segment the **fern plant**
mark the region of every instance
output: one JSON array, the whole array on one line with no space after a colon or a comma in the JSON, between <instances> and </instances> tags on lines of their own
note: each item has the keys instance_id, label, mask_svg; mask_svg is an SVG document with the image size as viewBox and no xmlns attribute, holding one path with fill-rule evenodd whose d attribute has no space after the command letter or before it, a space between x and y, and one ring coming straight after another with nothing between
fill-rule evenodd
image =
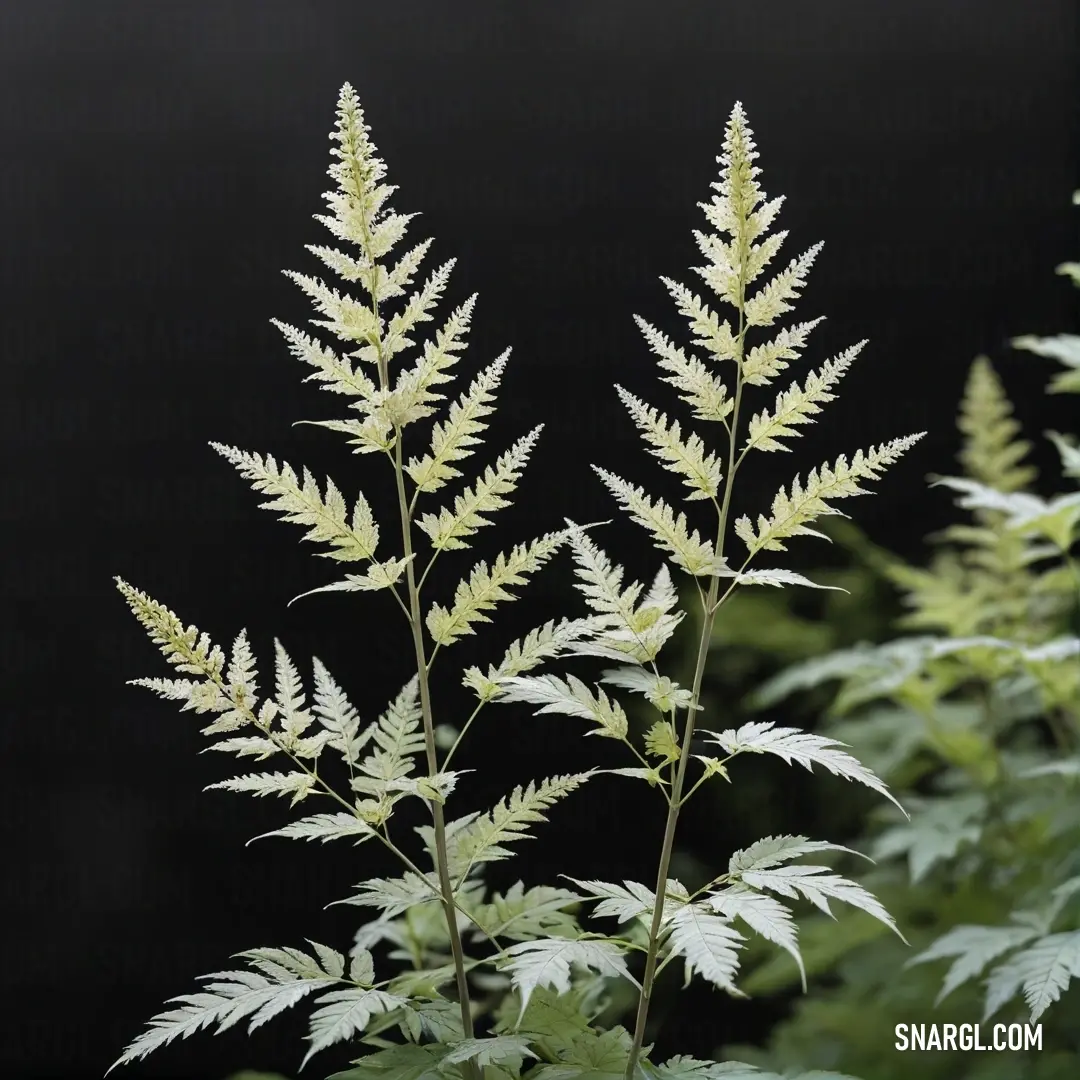
<instances>
[{"instance_id":1,"label":"fern plant","mask_svg":"<svg viewBox=\"0 0 1080 1080\"><path fill-rule=\"evenodd\" d=\"M226 753L285 762L281 770L245 772L211 787L328 806L263 835L381 844L401 862L401 877L367 879L347 902L380 913L360 929L348 954L324 945L251 949L239 954L248 967L207 975L208 984L153 1019L115 1064L127 1063L206 1027L259 1026L307 997L314 999L307 1057L347 1039L373 1047L336 1080L394 1076L557 1080L603 1071L633 1077L769 1077L750 1066L677 1057L662 1065L649 1062L645 1037L656 976L672 962L733 995L747 929L801 961L794 913L782 900L804 900L827 913L833 900L859 908L899 935L894 919L871 893L806 856L848 849L799 835L768 836L731 855L725 870L694 891L668 877L681 809L706 781L724 778L737 757L764 753L858 783L895 802L884 783L831 738L765 722L712 731L701 723L701 682L717 612L740 586L815 585L792 570L749 567L761 552L778 551L835 510L833 501L858 495L921 436L904 436L799 474L773 497L769 513L732 518L734 478L752 451L780 451L830 400L862 345L848 349L746 419L743 396L773 383L802 350L817 319L784 329L751 346L746 338L791 311L819 249L817 245L760 285L786 234L769 231L783 200L765 201L751 129L738 103L727 122L719 181L704 211L713 232L695 234L706 263L697 272L734 314L734 328L685 286L663 279L705 358L679 347L648 322L638 321L666 382L719 437L716 448L620 386L620 395L650 450L688 488L686 498L708 512L714 539L704 539L684 513L603 467L595 471L665 559L650 586L624 582L625 571L575 522L476 564L442 601L429 598L442 553L465 549L512 496L540 433L538 427L508 448L440 509L422 512L426 498L462 478L461 464L481 446L508 354L496 358L442 413L443 389L454 377L471 318L473 297L455 309L409 365L404 358L448 287L449 262L410 292L429 241L385 263L406 232L409 216L388 211L389 186L354 91L346 84L339 97L325 226L355 253L315 245L309 250L362 294L359 299L306 274L289 274L316 306L317 320L350 350L342 353L288 324L277 323L292 352L324 388L350 399L351 416L317 423L347 436L356 453L386 459L397 506L396 520L380 523L364 495L347 502L342 487L257 453L212 443L283 519L302 526L327 557L360 569L312 592L388 592L402 610L416 671L377 720L366 725L326 666L314 659L311 697L286 647L275 640L273 692L260 697L254 651L242 631L229 654L161 603L120 579L119 591L181 678L133 681L212 720L203 730ZM506 858L550 808L600 772L616 773L651 787L667 818L654 886L567 878L570 887L517 885L493 894L482 877L485 864ZM526 703L583 720L630 755L631 764L548 778L517 787L488 811L445 817L462 775L449 766L480 711L491 702ZM534 628L485 670L469 666L459 677L477 703L462 728L440 743L432 681L436 658L479 627L561 548L569 548L586 612ZM696 585L701 631L692 683L685 687L660 672L658 657L683 618L671 567ZM625 980L639 991L633 1031L599 1023L611 980ZM560 656L615 662L591 683L572 673L528 674ZM431 813L412 855L400 831L399 803L415 799ZM657 716L641 740L631 734L625 705L610 687L641 695ZM407 458L404 445L420 421L437 415L425 451ZM621 924L614 934L584 929L577 914L583 902L593 903L592 916ZM400 969L388 976L374 952L386 944ZM729 531L745 548L741 563L729 558ZM343 788L325 759L340 757Z\"/></svg>"},{"instance_id":2,"label":"fern plant","mask_svg":"<svg viewBox=\"0 0 1080 1080\"><path fill-rule=\"evenodd\" d=\"M959 415L962 476L932 479L959 494L955 504L973 517L932 537L938 549L928 568L909 566L893 558L883 568L908 607L898 627L915 632L877 645L861 644L792 666L754 692L757 707L772 707L794 692L836 682L827 730L858 745L900 792L913 815L907 824L878 823L862 843L879 864L859 880L885 897L906 922L920 921L919 950L885 988L880 975L887 952L866 922L807 927L814 939L830 939L832 961L842 958L840 986L803 1008L775 1034L771 1061L788 1066L828 1063L895 1075L869 1040L883 1042L902 1007L910 1018L957 1022L1011 1018L1048 1023L1045 1053L1025 1064L1025 1076L1068 1076L1075 1067L1077 996L1056 1004L1080 971L1080 863L1080 805L1076 790L1080 744L1080 580L1073 551L1080 524L1080 497L1075 489L1045 499L1032 490L1037 477L1003 385L987 357L978 357L971 367ZM1018 337L1014 346L1061 360L1066 368L1047 387L1051 393L1080 392L1072 373L1080 358L1080 338L1061 334L1053 338ZM1065 482L1074 489L1080 473L1076 437L1050 431ZM779 986L796 975L766 961L747 982ZM834 1036L857 1016L869 1041L855 1049ZM966 1078L998 1076L986 1061L964 1063ZM942 1059L931 1075L956 1076L961 1063ZM1058 269L1079 283L1074 263ZM868 1016L871 999L881 1011Z\"/></svg>"}]
</instances>

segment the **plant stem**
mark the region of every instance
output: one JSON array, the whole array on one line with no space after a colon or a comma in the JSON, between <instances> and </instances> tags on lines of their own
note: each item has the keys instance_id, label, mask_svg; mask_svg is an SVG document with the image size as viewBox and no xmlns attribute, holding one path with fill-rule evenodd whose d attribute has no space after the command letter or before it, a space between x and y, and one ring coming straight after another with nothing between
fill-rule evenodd
<instances>
[{"instance_id":1,"label":"plant stem","mask_svg":"<svg viewBox=\"0 0 1080 1080\"><path fill-rule=\"evenodd\" d=\"M643 1044L657 969L667 883L679 815L683 801L683 792L690 756L703 677L719 603L719 576L713 575L701 609L703 617L692 686L691 699L682 736L681 752L671 789L655 889L655 899L649 933L648 949L636 1014L633 1040L625 1071L625 1080L634 1080ZM743 386L741 375L745 326L742 297L743 288L740 282L739 325L736 355L736 383L729 435L728 469L714 550L717 564L722 566L726 529L734 480L740 459L735 456L736 431ZM730 587L724 597L732 592Z\"/></svg>"},{"instance_id":2,"label":"plant stem","mask_svg":"<svg viewBox=\"0 0 1080 1080\"><path fill-rule=\"evenodd\" d=\"M436 866L455 971L456 982L464 1038L471 1039L474 1035L471 1006L463 948L457 923L454 890L448 863L444 812L442 803L434 799L430 801L434 827ZM438 767L428 673L428 665L423 637L423 623L413 562L410 558L406 566L406 574L411 626L416 662L428 774L435 778ZM410 511L405 489L401 435L398 429L394 451L394 464L399 506L404 557L408 559L412 553ZM474 1062L466 1062L467 1074L474 1078L480 1076Z\"/></svg>"}]
</instances>

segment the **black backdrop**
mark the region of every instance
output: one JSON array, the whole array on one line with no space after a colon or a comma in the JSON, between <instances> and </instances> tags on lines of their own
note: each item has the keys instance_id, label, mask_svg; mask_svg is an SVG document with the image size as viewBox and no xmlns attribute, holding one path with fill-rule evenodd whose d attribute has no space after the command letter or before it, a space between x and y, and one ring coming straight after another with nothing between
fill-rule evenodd
<instances>
[{"instance_id":1,"label":"black backdrop","mask_svg":"<svg viewBox=\"0 0 1080 1080\"><path fill-rule=\"evenodd\" d=\"M854 511L872 536L910 555L949 511L945 496L925 491L924 473L949 468L956 446L953 412L971 356L985 350L1008 379L1031 431L1068 424L1067 403L1041 397L1050 364L1006 349L1012 334L1076 330L1074 297L1051 269L1080 250L1070 193L1077 184L1076 7L1065 0L853 2L472 3L9 2L0 7L0 214L2 218L4 515L2 834L3 1007L0 1076L97 1076L161 1002L241 948L317 938L346 948L354 922L349 909L320 910L366 874L392 870L376 852L242 841L285 820L286 807L199 789L228 773L219 755L199 756L198 722L122 681L166 672L109 581L118 572L224 642L248 625L266 672L276 634L300 662L316 652L363 703L392 694L409 657L390 603L325 595L284 608L290 596L330 580L329 565L297 547L298 531L257 510L252 492L205 444L214 438L331 472L349 491L370 474L371 459L350 458L334 435L290 422L334 415L335 400L308 387L268 319L307 320L307 303L278 269L318 270L301 245L326 241L317 223L335 95L344 80L356 85L404 211L423 211L411 234L436 236L434 258L459 257L449 299L480 292L468 370L512 344L515 351L491 448L540 421L548 424L517 506L478 544L482 555L561 523L610 516L590 460L659 488L661 475L637 449L611 382L661 401L632 312L675 328L660 273L685 279L730 105L741 98L758 139L766 192L784 195L789 255L826 240L796 319L827 314L807 354L813 363L866 336L871 341L822 421L743 493L755 511L794 470L915 429L931 435ZM637 835L638 795L609 781L569 806L514 869L536 883L558 874L651 878L658 820ZM488 803L521 779L592 763L604 753L572 720L542 722L508 710L487 719L461 765L487 768L465 801ZM130 1076L218 1077L243 1064L295 1069L300 1028L286 1021L257 1035L193 1039L128 1070ZM555 567L494 631L456 648L465 663L498 653L513 634L558 612L567 599L565 572ZM678 1049L708 1054L718 1039L753 1032L761 1014L704 992ZM605 539L637 573L655 570L642 533L621 523ZM731 821L716 825L716 859L726 858ZM322 1076L345 1057L328 1055L308 1071Z\"/></svg>"}]
</instances>

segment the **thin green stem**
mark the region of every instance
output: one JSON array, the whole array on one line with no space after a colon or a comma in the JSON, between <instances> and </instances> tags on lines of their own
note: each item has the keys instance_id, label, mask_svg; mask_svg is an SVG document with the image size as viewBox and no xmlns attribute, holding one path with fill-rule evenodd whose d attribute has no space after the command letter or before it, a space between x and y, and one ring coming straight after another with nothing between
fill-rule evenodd
<instances>
[{"instance_id":1,"label":"thin green stem","mask_svg":"<svg viewBox=\"0 0 1080 1080\"><path fill-rule=\"evenodd\" d=\"M441 802L431 799L430 804L433 818L435 857L440 892L445 912L449 942L453 959L463 1032L466 1039L474 1038L474 1030L464 953L455 913L455 892L449 869L444 811ZM428 774L433 777L438 773L438 766L428 672L428 663L423 636L419 594L412 558L406 565L406 578L411 616L410 621L417 670ZM413 554L409 505L405 489L401 432L397 429L395 441L395 473L402 533L403 555L407 558ZM470 1075L476 1079L479 1075L475 1063L471 1063Z\"/></svg>"},{"instance_id":2,"label":"thin green stem","mask_svg":"<svg viewBox=\"0 0 1080 1080\"><path fill-rule=\"evenodd\" d=\"M702 607L702 623L689 705L682 737L681 751L671 789L654 893L655 899L649 933L647 956L636 1013L633 1040L625 1071L625 1080L634 1080L645 1036L653 990L658 969L659 952L668 877L689 762L703 677L719 603L719 577L713 574ZM743 389L742 370L743 345L746 329L744 310L744 284L740 279L738 308L739 320L736 354L733 359L736 367L735 393L728 435L728 467L714 548L716 563L721 566L734 481L741 459L736 459L736 434ZM742 250L741 265L745 266L746 252ZM747 242L740 237L740 247L744 249ZM730 595L733 581L724 596Z\"/></svg>"}]
</instances>

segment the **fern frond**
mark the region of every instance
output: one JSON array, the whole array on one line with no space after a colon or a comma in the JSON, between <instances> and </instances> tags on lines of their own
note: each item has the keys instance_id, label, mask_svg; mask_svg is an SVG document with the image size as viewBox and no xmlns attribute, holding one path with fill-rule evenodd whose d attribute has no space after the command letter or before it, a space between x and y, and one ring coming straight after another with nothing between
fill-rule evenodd
<instances>
[{"instance_id":1,"label":"fern frond","mask_svg":"<svg viewBox=\"0 0 1080 1080\"><path fill-rule=\"evenodd\" d=\"M656 904L656 894L645 885L632 881L625 881L621 884L592 880L584 881L571 877L567 877L587 893L590 899L595 898L601 901L593 910L592 915L596 918L615 918L622 922L627 922L633 919L651 917ZM664 908L661 917L661 925L669 924L677 912L689 903L689 895L686 889L680 882L668 879L665 895Z\"/></svg>"},{"instance_id":2,"label":"fern frond","mask_svg":"<svg viewBox=\"0 0 1080 1080\"><path fill-rule=\"evenodd\" d=\"M268 795L293 795L290 805L294 805L313 793L318 780L310 774L302 772L282 773L269 773L247 774L208 785L204 790L226 790L240 793L245 792L261 797Z\"/></svg>"},{"instance_id":3,"label":"fern frond","mask_svg":"<svg viewBox=\"0 0 1080 1080\"><path fill-rule=\"evenodd\" d=\"M651 500L645 493L643 488L636 487L614 474L594 465L594 470L635 521L651 533L658 548L669 553L674 563L695 576L716 574L721 567L717 562L713 549L695 530L690 530L684 513L676 515L662 499Z\"/></svg>"},{"instance_id":4,"label":"fern frond","mask_svg":"<svg viewBox=\"0 0 1080 1080\"><path fill-rule=\"evenodd\" d=\"M315 1000L322 1006L311 1015L310 1033L307 1037L311 1045L301 1064L301 1069L314 1054L336 1043L348 1040L364 1032L374 1015L408 1005L408 999L382 990L359 988L330 991Z\"/></svg>"},{"instance_id":5,"label":"fern frond","mask_svg":"<svg viewBox=\"0 0 1080 1080\"><path fill-rule=\"evenodd\" d=\"M270 319L271 323L284 334L293 356L317 369L304 380L318 380L324 384L322 388L329 391L359 398L363 401L370 401L376 393L375 384L360 370L354 368L346 357L339 357L317 339L288 324L276 319Z\"/></svg>"},{"instance_id":6,"label":"fern frond","mask_svg":"<svg viewBox=\"0 0 1080 1080\"><path fill-rule=\"evenodd\" d=\"M201 634L194 625L186 627L172 611L116 576L114 582L138 620L149 633L152 641L159 646L163 656L181 672L204 676L208 679L220 679L225 660L222 650L211 642L207 634Z\"/></svg>"},{"instance_id":7,"label":"fern frond","mask_svg":"<svg viewBox=\"0 0 1080 1080\"><path fill-rule=\"evenodd\" d=\"M309 590L296 596L289 601L290 605L297 600L320 593L339 591L351 592L366 591L378 591L392 587L399 582L408 565L415 557L415 551L404 558L394 558L381 562L373 562L363 575L348 574L343 580Z\"/></svg>"},{"instance_id":8,"label":"fern frond","mask_svg":"<svg viewBox=\"0 0 1080 1080\"><path fill-rule=\"evenodd\" d=\"M515 944L505 951L507 959L500 962L500 968L510 974L512 984L520 995L522 1015L534 991L541 988L549 988L560 994L569 993L571 986L571 965L576 964L609 977L624 977L637 985L627 968L622 952L616 944L607 941L549 938Z\"/></svg>"},{"instance_id":9,"label":"fern frond","mask_svg":"<svg viewBox=\"0 0 1080 1080\"><path fill-rule=\"evenodd\" d=\"M846 745L838 740L811 734L794 727L775 727L773 722L752 721L741 726L738 730L730 729L720 733L704 731L707 740L719 745L731 756L748 751L756 753L773 753L789 764L798 763L810 771L816 762L833 774L866 786L882 795L903 810L882 780L850 754L835 748Z\"/></svg>"},{"instance_id":10,"label":"fern frond","mask_svg":"<svg viewBox=\"0 0 1080 1080\"><path fill-rule=\"evenodd\" d=\"M826 915L833 917L829 904L829 899L835 899L864 911L885 925L906 942L889 913L874 896L861 886L839 875L829 873L826 866L795 865L755 871L742 870L739 879L753 889L770 891L791 899L796 899L801 895Z\"/></svg>"},{"instance_id":11,"label":"fern frond","mask_svg":"<svg viewBox=\"0 0 1080 1080\"><path fill-rule=\"evenodd\" d=\"M486 562L477 563L467 579L461 581L456 588L453 603L449 609L437 604L432 606L426 618L426 624L433 640L439 645L448 645L465 635L473 634L474 623L491 621L487 614L499 602L517 598L508 588L525 584L527 575L538 571L569 538L570 529L540 537L526 544L518 544L508 554L500 553L489 568Z\"/></svg>"},{"instance_id":12,"label":"fern frond","mask_svg":"<svg viewBox=\"0 0 1080 1080\"><path fill-rule=\"evenodd\" d=\"M512 853L503 845L529 838L528 831L533 824L547 820L544 813L556 802L572 793L594 774L590 772L550 777L538 783L531 781L524 787L518 786L489 812L481 815L471 815L454 829L447 826L448 861L452 878L463 880L477 863L496 861L510 857Z\"/></svg>"},{"instance_id":13,"label":"fern frond","mask_svg":"<svg viewBox=\"0 0 1080 1080\"><path fill-rule=\"evenodd\" d=\"M851 347L834 359L825 362L820 370L809 374L803 387L794 382L788 390L778 394L773 411L761 411L750 420L744 451L756 448L763 451L791 450L777 439L797 435L794 425L811 423L813 416L821 411L820 405L835 400L836 395L831 391L843 376L865 344L865 340Z\"/></svg>"},{"instance_id":14,"label":"fern frond","mask_svg":"<svg viewBox=\"0 0 1080 1080\"><path fill-rule=\"evenodd\" d=\"M418 527L430 537L434 550L448 550L469 547L464 539L491 522L486 516L511 504L505 496L513 493L544 425L540 425L515 442L511 448L498 458L494 466L488 466L473 486L455 498L453 511L444 507L437 514L426 514L417 523Z\"/></svg>"},{"instance_id":15,"label":"fern frond","mask_svg":"<svg viewBox=\"0 0 1080 1080\"><path fill-rule=\"evenodd\" d=\"M159 1014L151 1019L148 1030L135 1039L107 1072L120 1065L143 1059L151 1052L179 1038L183 1039L216 1023L218 1034L250 1017L249 1033L311 993L341 981L340 954L324 949L323 964L297 950L253 950L238 955L247 959L256 970L217 972L201 977L212 981L200 992L172 998L169 1003L179 1003L179 1007Z\"/></svg>"},{"instance_id":16,"label":"fern frond","mask_svg":"<svg viewBox=\"0 0 1080 1080\"><path fill-rule=\"evenodd\" d=\"M732 411L734 400L727 397L727 387L708 371L704 363L696 356L688 356L657 329L636 314L634 318L652 350L658 358L658 365L671 374L662 380L675 387L683 401L690 405L696 418L711 421L723 421Z\"/></svg>"},{"instance_id":17,"label":"fern frond","mask_svg":"<svg viewBox=\"0 0 1080 1080\"><path fill-rule=\"evenodd\" d=\"M399 429L434 412L433 405L444 398L443 394L435 391L433 387L449 382L453 377L446 372L460 359L457 354L467 346L463 338L469 329L476 298L475 294L452 312L433 341L426 342L421 355L411 367L400 374L392 392L386 398L384 404L386 415L394 426ZM396 341L392 337L394 321L391 321L391 333L384 345L384 351L388 356L393 350L393 344L402 349L413 343L407 337Z\"/></svg>"},{"instance_id":18,"label":"fern frond","mask_svg":"<svg viewBox=\"0 0 1080 1080\"><path fill-rule=\"evenodd\" d=\"M926 433L918 433L896 439L865 452L857 451L850 464L842 454L831 468L826 464L810 471L804 488L798 476L792 481L790 497L785 489L781 489L773 499L770 518L759 514L756 530L748 516L741 516L735 523L735 532L745 543L751 556L761 550L786 550L783 540L800 535L824 535L806 527L819 516L839 513L826 500L865 494L867 490L859 486L859 481L878 479L882 470L893 463Z\"/></svg>"},{"instance_id":19,"label":"fern frond","mask_svg":"<svg viewBox=\"0 0 1080 1080\"><path fill-rule=\"evenodd\" d=\"M800 350L804 348L810 331L823 321L824 317L818 318L779 330L773 340L753 346L743 359L742 374L744 384L761 386L768 385L774 377L789 366L788 361L796 359Z\"/></svg>"},{"instance_id":20,"label":"fern frond","mask_svg":"<svg viewBox=\"0 0 1080 1080\"><path fill-rule=\"evenodd\" d=\"M805 854L829 850L842 851L851 854L859 854L851 849L827 842L809 840L805 836L783 835L765 837L746 848L737 851L730 857L728 873L730 877L736 878L745 870L758 871L781 865Z\"/></svg>"},{"instance_id":21,"label":"fern frond","mask_svg":"<svg viewBox=\"0 0 1080 1080\"><path fill-rule=\"evenodd\" d=\"M994 969L987 980L987 996L984 1013L985 1022L1021 989L1030 1012L1030 1023L1036 1023L1044 1012L1057 1000L1073 978L1080 978L1080 931L1075 930L1048 935L1028 946Z\"/></svg>"},{"instance_id":22,"label":"fern frond","mask_svg":"<svg viewBox=\"0 0 1080 1080\"><path fill-rule=\"evenodd\" d=\"M824 244L818 242L799 257L792 259L787 268L772 279L753 296L746 300L744 310L747 326L770 326L779 317L792 309L791 301L798 299L811 267Z\"/></svg>"},{"instance_id":23,"label":"fern frond","mask_svg":"<svg viewBox=\"0 0 1080 1080\"><path fill-rule=\"evenodd\" d=\"M365 759L358 763L357 770L362 774L353 778L352 787L357 792L383 798L387 796L389 783L404 778L413 770L414 763L411 759L424 750L424 736L421 727L421 714L418 677L414 675L404 686L395 699L372 727L371 737L376 745Z\"/></svg>"},{"instance_id":24,"label":"fern frond","mask_svg":"<svg viewBox=\"0 0 1080 1080\"><path fill-rule=\"evenodd\" d=\"M411 295L402 309L391 318L382 345L383 357L390 358L415 343L408 335L419 323L433 321L431 313L445 292L451 274L457 259L449 259L432 273L422 287ZM450 354L464 345L458 340L467 330L476 298L475 294L453 312L433 343L428 343L416 369L417 377L422 371L439 381L446 381L440 373L444 367L454 363L456 359Z\"/></svg>"},{"instance_id":25,"label":"fern frond","mask_svg":"<svg viewBox=\"0 0 1080 1080\"><path fill-rule=\"evenodd\" d=\"M592 621L587 619L563 619L556 623L552 621L532 630L522 639L511 644L498 665L489 665L486 676L476 667L471 667L463 673L462 683L472 689L481 701L491 701L498 695L502 681L535 668L545 660L562 655L567 646L596 631Z\"/></svg>"},{"instance_id":26,"label":"fern frond","mask_svg":"<svg viewBox=\"0 0 1080 1080\"><path fill-rule=\"evenodd\" d=\"M572 673L564 680L554 675L520 676L507 679L501 684L501 702L522 702L541 705L535 714L558 713L590 720L597 724L597 728L589 733L619 739L626 737L628 726L626 714L617 701L609 698L599 687L595 693Z\"/></svg>"},{"instance_id":27,"label":"fern frond","mask_svg":"<svg viewBox=\"0 0 1080 1080\"><path fill-rule=\"evenodd\" d=\"M576 921L566 909L579 905L582 898L578 893L566 889L547 886L539 886L526 890L519 880L504 894L494 893L489 902L479 905L470 912L471 918L485 934L520 941L553 936L565 936L579 932ZM477 931L477 937L483 936Z\"/></svg>"},{"instance_id":28,"label":"fern frond","mask_svg":"<svg viewBox=\"0 0 1080 1080\"><path fill-rule=\"evenodd\" d=\"M798 931L790 910L774 898L741 885L735 885L711 894L708 898L708 904L715 913L729 920L738 918L762 937L787 951L795 961L800 973L803 991L806 991L806 973L797 938Z\"/></svg>"},{"instance_id":29,"label":"fern frond","mask_svg":"<svg viewBox=\"0 0 1080 1080\"><path fill-rule=\"evenodd\" d=\"M421 458L411 458L405 469L421 491L429 492L438 490L449 480L462 474L451 464L472 455L474 446L480 445L482 440L477 436L488 427L482 420L494 412L495 395L510 354L509 348L478 375L465 393L451 405L448 419L435 425L432 432L430 452Z\"/></svg>"},{"instance_id":30,"label":"fern frond","mask_svg":"<svg viewBox=\"0 0 1080 1080\"><path fill-rule=\"evenodd\" d=\"M979 355L971 365L961 403L957 426L965 437L963 448L957 457L967 476L1004 492L1018 491L1029 486L1037 477L1037 469L1019 464L1032 448L1031 442L1017 438L1022 426L1013 417L1013 407L988 357Z\"/></svg>"},{"instance_id":31,"label":"fern frond","mask_svg":"<svg viewBox=\"0 0 1080 1080\"><path fill-rule=\"evenodd\" d=\"M371 344L378 340L380 329L380 321L370 306L328 285L320 279L291 270L286 270L282 273L292 281L311 299L316 310L326 318L310 320L313 324L324 327L342 341Z\"/></svg>"},{"instance_id":32,"label":"fern frond","mask_svg":"<svg viewBox=\"0 0 1080 1080\"><path fill-rule=\"evenodd\" d=\"M721 322L717 314L709 309L700 298L683 285L667 277L660 278L673 298L680 313L689 321L692 332L696 335L693 340L695 344L708 350L716 361L731 360L737 356L738 348L737 335L733 334L728 320Z\"/></svg>"},{"instance_id":33,"label":"fern frond","mask_svg":"<svg viewBox=\"0 0 1080 1080\"><path fill-rule=\"evenodd\" d=\"M641 432L645 442L653 448L649 451L663 461L666 470L682 475L683 483L692 490L686 498L692 500L716 497L722 477L720 462L716 455L707 451L701 437L692 433L683 439L678 421L668 421L666 415L650 407L616 383L616 390Z\"/></svg>"},{"instance_id":34,"label":"fern frond","mask_svg":"<svg viewBox=\"0 0 1080 1080\"><path fill-rule=\"evenodd\" d=\"M314 687L312 710L318 720L331 735L328 745L342 754L343 759L351 765L357 760L362 744L358 739L360 719L355 709L344 692L321 661L313 657Z\"/></svg>"},{"instance_id":35,"label":"fern frond","mask_svg":"<svg viewBox=\"0 0 1080 1080\"><path fill-rule=\"evenodd\" d=\"M354 839L359 844L378 835L377 831L367 822L353 814L338 812L331 814L319 814L299 819L280 828L254 837L253 841L274 836L308 841L317 840L323 843L336 839Z\"/></svg>"},{"instance_id":36,"label":"fern frond","mask_svg":"<svg viewBox=\"0 0 1080 1080\"><path fill-rule=\"evenodd\" d=\"M741 997L747 996L735 986L734 981L740 963L738 951L746 937L733 928L729 920L692 905L685 905L672 917L669 946L672 953L683 958L687 975L698 974L714 985L734 996Z\"/></svg>"},{"instance_id":37,"label":"fern frond","mask_svg":"<svg viewBox=\"0 0 1080 1080\"><path fill-rule=\"evenodd\" d=\"M302 539L329 544L334 550L319 554L340 561L372 560L379 538L379 531L364 495L358 495L350 521L345 498L331 480L327 479L325 500L320 493L317 482L308 470L304 468L302 486L293 469L285 462L279 469L273 457L250 453L216 442L210 442L212 447L235 466L257 491L274 496L270 501L259 504L263 508L279 511L284 520L311 527Z\"/></svg>"}]
</instances>

